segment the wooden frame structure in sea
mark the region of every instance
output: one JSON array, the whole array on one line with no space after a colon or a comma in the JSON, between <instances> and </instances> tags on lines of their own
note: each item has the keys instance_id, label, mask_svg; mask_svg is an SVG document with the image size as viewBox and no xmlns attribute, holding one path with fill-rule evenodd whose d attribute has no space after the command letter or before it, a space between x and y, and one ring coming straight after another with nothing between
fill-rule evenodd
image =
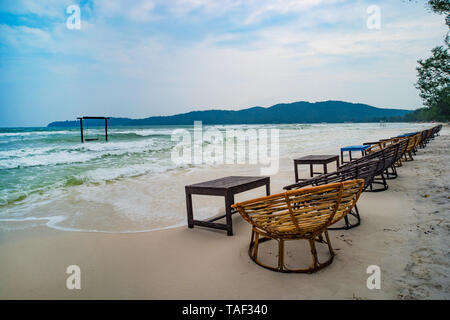
<instances>
[{"instance_id":1,"label":"wooden frame structure in sea","mask_svg":"<svg viewBox=\"0 0 450 320\"><path fill-rule=\"evenodd\" d=\"M84 136L83 120L104 120L105 134L105 141L108 141L108 126L107 122L109 118L110 119L109 117L99 117L86 116L82 117L78 117L77 119L80 120L80 126L81 142L83 143L89 141L93 141L100 140L97 138L89 138Z\"/></svg>"}]
</instances>

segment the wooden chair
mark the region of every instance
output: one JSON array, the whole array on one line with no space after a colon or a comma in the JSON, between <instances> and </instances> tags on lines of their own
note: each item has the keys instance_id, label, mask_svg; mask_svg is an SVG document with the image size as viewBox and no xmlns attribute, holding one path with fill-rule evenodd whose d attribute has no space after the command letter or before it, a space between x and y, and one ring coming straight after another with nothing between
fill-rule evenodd
<instances>
[{"instance_id":1,"label":"wooden chair","mask_svg":"<svg viewBox=\"0 0 450 320\"><path fill-rule=\"evenodd\" d=\"M366 150L366 154L371 154L378 151L391 146L395 144L399 144L398 148L396 151L394 164L391 167L392 172L389 172L389 167L386 171L387 179L395 179L398 175L395 167L401 167L402 163L401 159L407 147L408 141L408 137L395 137L388 139L380 140L379 142L371 144L371 146Z\"/></svg>"},{"instance_id":2,"label":"wooden chair","mask_svg":"<svg viewBox=\"0 0 450 320\"><path fill-rule=\"evenodd\" d=\"M415 149L420 142L420 134L416 134L409 137L408 138L408 144L406 150L404 154L404 161L412 161L414 160L412 155Z\"/></svg>"},{"instance_id":3,"label":"wooden chair","mask_svg":"<svg viewBox=\"0 0 450 320\"><path fill-rule=\"evenodd\" d=\"M277 272L288 272L311 273L321 269L331 263L335 255L326 229L331 225L344 218L352 209L358 200L364 185L364 179L357 179L344 182L334 183L321 186L299 189L238 203L232 206L240 213L242 217L252 225L252 234L248 252L251 259L260 266ZM312 263L310 267L302 269L289 269L284 262L285 248L285 241L306 239L311 247ZM258 258L259 244L269 240L274 240L278 242L278 266L272 266L262 263ZM319 262L316 247L316 242L328 245L330 256L325 262Z\"/></svg>"},{"instance_id":4,"label":"wooden chair","mask_svg":"<svg viewBox=\"0 0 450 320\"><path fill-rule=\"evenodd\" d=\"M402 158L406 150L408 143L408 139L403 137L404 138L396 138L399 144L398 150L395 158L396 158L393 169L395 172L395 176L397 176L397 172L395 167L400 167L403 165L402 160Z\"/></svg>"},{"instance_id":5,"label":"wooden chair","mask_svg":"<svg viewBox=\"0 0 450 320\"><path fill-rule=\"evenodd\" d=\"M413 150L414 150L414 153L417 152L417 151L419 147L422 142L423 137L421 133L417 133L419 134L416 134L416 137L415 146Z\"/></svg>"},{"instance_id":6,"label":"wooden chair","mask_svg":"<svg viewBox=\"0 0 450 320\"><path fill-rule=\"evenodd\" d=\"M334 172L324 174L293 184L284 187L285 190L289 190L298 189L306 187L323 185L331 183L349 181L347 180L364 179L363 191L372 184L379 165L382 160L378 158L373 158L366 161L360 161L354 164L350 163L339 169ZM328 228L330 230L347 230L360 225L361 219L357 205L355 204L354 209L349 212L343 219L343 224Z\"/></svg>"},{"instance_id":7,"label":"wooden chair","mask_svg":"<svg viewBox=\"0 0 450 320\"><path fill-rule=\"evenodd\" d=\"M341 170L346 166L355 164L359 162L365 162L371 159L378 158L382 160L379 163L379 167L377 168L376 177L372 181L370 187L369 192L379 192L387 190L388 186L386 176L388 176L388 179L392 179L396 177L397 173L395 168L395 164L398 160L399 154L399 150L402 146L404 149L404 145L401 141L399 142L393 143L385 147L380 143L376 143L377 146L370 147L364 156L340 167ZM390 167L393 170L392 173L388 171ZM373 188L378 185L382 187Z\"/></svg>"}]
</instances>

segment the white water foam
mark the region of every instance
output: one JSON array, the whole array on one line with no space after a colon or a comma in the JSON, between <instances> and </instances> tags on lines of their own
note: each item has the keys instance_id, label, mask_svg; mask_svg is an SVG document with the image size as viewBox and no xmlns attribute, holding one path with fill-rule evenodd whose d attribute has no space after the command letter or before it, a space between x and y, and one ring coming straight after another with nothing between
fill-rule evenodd
<instances>
[{"instance_id":1,"label":"white water foam","mask_svg":"<svg viewBox=\"0 0 450 320\"><path fill-rule=\"evenodd\" d=\"M184 185L191 183L224 175L247 174L252 171L238 171L238 166L227 169L222 166L212 165L202 165L188 170L175 166L170 159L170 150L173 144L168 138L151 136L153 129L149 129L144 134L149 136L135 140L86 143L55 143L57 145L16 149L12 152L4 150L0 151L0 170L2 165L19 166L41 166L51 173L54 168L48 166L74 163L78 161L89 164L83 171L69 171L63 178L72 177L82 180L82 184L65 184L63 180L36 192L28 188L28 177L18 182L18 190L23 189L24 194L32 192L24 199L0 208L0 227L5 228L16 228L18 224L26 225L34 223L65 231L121 233L143 232L170 228L185 225ZM307 154L326 149L338 151L340 146L360 143L373 139L387 137L429 125L398 124L381 128L378 124L350 124L320 125L216 126L220 128L280 128L280 156L289 159L300 154ZM203 219L215 215L223 206L222 202L217 206L207 200L200 199L195 210L196 218ZM38 177L40 173L39 169L32 172ZM108 157L112 155L127 155L124 157ZM118 131L140 131L135 129ZM160 129L155 129L159 135ZM8 163L2 161L17 161Z\"/></svg>"}]
</instances>

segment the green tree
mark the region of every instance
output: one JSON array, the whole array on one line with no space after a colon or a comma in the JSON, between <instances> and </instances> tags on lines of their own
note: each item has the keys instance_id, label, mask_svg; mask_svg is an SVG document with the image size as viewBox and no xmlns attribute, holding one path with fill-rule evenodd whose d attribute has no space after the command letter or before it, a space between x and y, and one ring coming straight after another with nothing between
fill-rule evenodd
<instances>
[{"instance_id":1,"label":"green tree","mask_svg":"<svg viewBox=\"0 0 450 320\"><path fill-rule=\"evenodd\" d=\"M420 59L417 66L418 77L416 88L420 90L420 95L423 100L424 104L428 108L422 108L409 115L404 119L412 121L423 120L428 121L432 120L443 121L450 121L450 115L449 111L450 105L450 53L449 55L450 40L449 33L446 34L444 45L433 48L431 57L424 60ZM428 5L433 12L440 14L446 14L446 23L450 28L450 0L429 0Z\"/></svg>"},{"instance_id":2,"label":"green tree","mask_svg":"<svg viewBox=\"0 0 450 320\"><path fill-rule=\"evenodd\" d=\"M450 86L450 73L449 36L447 35L444 46L436 47L432 49L432 56L424 60L419 60L417 69L418 73L418 80L416 86L420 91L420 96L424 101L424 105L431 107L437 103L439 99L443 99L441 93L449 90L443 90Z\"/></svg>"},{"instance_id":3,"label":"green tree","mask_svg":"<svg viewBox=\"0 0 450 320\"><path fill-rule=\"evenodd\" d=\"M450 1L448 0L429 0L428 4L432 11L439 14L446 14L446 23L450 28Z\"/></svg>"}]
</instances>

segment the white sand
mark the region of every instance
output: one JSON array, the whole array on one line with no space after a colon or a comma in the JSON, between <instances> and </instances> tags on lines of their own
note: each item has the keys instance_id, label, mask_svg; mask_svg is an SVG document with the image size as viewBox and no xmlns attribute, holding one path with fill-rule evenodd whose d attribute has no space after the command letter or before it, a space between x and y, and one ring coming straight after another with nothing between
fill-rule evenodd
<instances>
[{"instance_id":1,"label":"white sand","mask_svg":"<svg viewBox=\"0 0 450 320\"><path fill-rule=\"evenodd\" d=\"M420 149L413 162L408 162L399 169L399 178L389 181L389 190L381 193L364 193L358 204L363 221L360 227L347 231L331 231L331 241L338 254L330 266L314 274L281 274L264 269L253 263L247 255L250 227L238 214L233 217L235 236L227 237L225 232L183 227L152 232L128 234L114 234L59 231L42 226L20 230L0 232L0 298L7 299L52 298L75 299L83 298L90 299L347 299L373 299L450 298L449 209L449 162L450 130L445 126L440 135L424 149ZM293 182L292 161L282 161L280 173L271 179L273 193L280 190L282 186ZM73 264L80 265L82 274L82 290L66 290L66 267ZM309 263L310 256L304 242L298 241L288 246L287 255L299 263ZM366 268L370 265L381 266L381 290L369 290L366 286ZM237 201L248 197L260 195L264 192L260 189L236 197ZM244 174L243 169L223 170L221 175ZM197 177L193 180L207 180L209 176ZM201 199L200 206L211 201Z\"/></svg>"}]
</instances>

